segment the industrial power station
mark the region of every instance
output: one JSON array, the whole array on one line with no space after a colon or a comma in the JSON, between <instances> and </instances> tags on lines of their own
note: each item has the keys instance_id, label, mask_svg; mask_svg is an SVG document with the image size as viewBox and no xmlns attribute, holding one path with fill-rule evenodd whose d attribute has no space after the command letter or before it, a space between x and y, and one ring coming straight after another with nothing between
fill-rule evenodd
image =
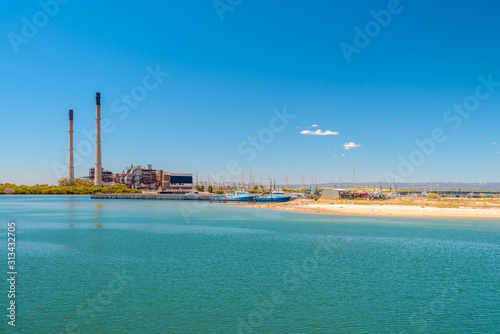
<instances>
[{"instance_id":1,"label":"industrial power station","mask_svg":"<svg viewBox=\"0 0 500 334\"><path fill-rule=\"evenodd\" d=\"M135 166L132 165L121 173L113 173L106 170L102 170L102 180L103 184L110 185L119 183L131 189L150 191L155 191L155 190L166 193L189 192L193 187L193 178L192 174L163 172L163 170L158 170L152 169L152 165L148 165L148 168L143 168L139 165ZM95 168L90 168L88 179L93 180L95 179Z\"/></svg>"},{"instance_id":2,"label":"industrial power station","mask_svg":"<svg viewBox=\"0 0 500 334\"><path fill-rule=\"evenodd\" d=\"M121 184L131 189L150 191L156 191L164 193L178 193L189 192L193 187L193 175L186 173L171 173L153 169L151 164L144 168L139 165L135 167L132 165L121 173L113 173L102 168L101 153L101 120L100 93L96 93L96 115L95 160L95 167L90 168L88 179L93 181L95 186L104 186L117 184ZM68 168L68 179L73 180L74 176L73 118L73 110L69 110L69 145Z\"/></svg>"}]
</instances>

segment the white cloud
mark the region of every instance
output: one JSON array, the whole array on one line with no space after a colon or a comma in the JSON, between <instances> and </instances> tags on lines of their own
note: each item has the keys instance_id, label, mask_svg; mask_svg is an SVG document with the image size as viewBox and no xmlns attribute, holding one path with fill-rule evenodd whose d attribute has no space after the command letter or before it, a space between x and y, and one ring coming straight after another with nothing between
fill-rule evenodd
<instances>
[{"instance_id":1,"label":"white cloud","mask_svg":"<svg viewBox=\"0 0 500 334\"><path fill-rule=\"evenodd\" d=\"M493 142L494 145L498 144L496 143L498 142Z\"/></svg>"},{"instance_id":2,"label":"white cloud","mask_svg":"<svg viewBox=\"0 0 500 334\"><path fill-rule=\"evenodd\" d=\"M356 148L355 149L361 146L362 145L356 144L353 142L348 142L343 145L345 150L348 150L352 148Z\"/></svg>"},{"instance_id":3,"label":"white cloud","mask_svg":"<svg viewBox=\"0 0 500 334\"><path fill-rule=\"evenodd\" d=\"M319 129L315 131L308 130L304 130L300 132L301 134L306 135L317 135L321 136L332 135L337 135L340 133L328 130L323 131Z\"/></svg>"},{"instance_id":4,"label":"white cloud","mask_svg":"<svg viewBox=\"0 0 500 334\"><path fill-rule=\"evenodd\" d=\"M317 124L314 124L310 127L315 128L319 127L318 126Z\"/></svg>"}]
</instances>

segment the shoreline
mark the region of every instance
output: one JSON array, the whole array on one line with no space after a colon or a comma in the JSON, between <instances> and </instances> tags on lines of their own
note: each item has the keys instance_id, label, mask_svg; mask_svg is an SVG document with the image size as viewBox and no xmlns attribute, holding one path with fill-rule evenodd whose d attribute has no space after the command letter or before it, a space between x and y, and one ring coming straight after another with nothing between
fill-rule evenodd
<instances>
[{"instance_id":1,"label":"shoreline","mask_svg":"<svg viewBox=\"0 0 500 334\"><path fill-rule=\"evenodd\" d=\"M485 200L475 200L447 201L437 202L430 200L420 199L416 203L411 199L407 199L381 202L373 201L368 202L348 201L322 200L316 201L309 199L297 199L292 201L281 203L228 203L218 202L223 205L245 207L315 214L366 216L407 217L452 218L495 219L500 221L500 201L496 200L490 203L490 207L485 207ZM63 197L88 197L88 194L14 194L3 196L8 197L34 197L38 196ZM142 194L117 194L120 195L137 195L132 197L138 197ZM451 207L441 207L444 205L455 205Z\"/></svg>"},{"instance_id":2,"label":"shoreline","mask_svg":"<svg viewBox=\"0 0 500 334\"><path fill-rule=\"evenodd\" d=\"M500 219L500 209L491 209L464 207L458 208L443 208L414 205L380 204L373 203L360 205L356 205L351 203L327 203L315 202L311 200L295 200L290 202L280 203L242 204L234 204L237 206L295 212L317 214L344 215L373 216L406 217L425 217L448 218L468 218L491 219Z\"/></svg>"}]
</instances>

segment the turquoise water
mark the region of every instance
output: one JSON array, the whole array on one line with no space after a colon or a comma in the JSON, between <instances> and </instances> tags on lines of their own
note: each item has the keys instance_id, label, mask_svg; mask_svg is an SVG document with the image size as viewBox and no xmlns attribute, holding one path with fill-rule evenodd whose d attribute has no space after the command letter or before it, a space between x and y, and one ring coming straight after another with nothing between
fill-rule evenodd
<instances>
[{"instance_id":1,"label":"turquoise water","mask_svg":"<svg viewBox=\"0 0 500 334\"><path fill-rule=\"evenodd\" d=\"M3 283L3 321L0 332L31 333L401 333L500 333L500 221L331 216L302 214L191 202L95 200L80 196L0 196L0 219L6 236L7 222L13 220L17 225L17 318L15 330L6 325L8 283ZM7 270L7 243L3 237L0 254L5 274Z\"/></svg>"}]
</instances>

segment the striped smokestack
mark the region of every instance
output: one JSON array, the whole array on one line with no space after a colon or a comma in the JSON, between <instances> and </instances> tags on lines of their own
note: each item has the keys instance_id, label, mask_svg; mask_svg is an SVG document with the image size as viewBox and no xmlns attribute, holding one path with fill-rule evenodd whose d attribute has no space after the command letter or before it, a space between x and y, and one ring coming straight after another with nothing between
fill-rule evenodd
<instances>
[{"instance_id":1,"label":"striped smokestack","mask_svg":"<svg viewBox=\"0 0 500 334\"><path fill-rule=\"evenodd\" d=\"M95 153L95 178L94 182L95 186L101 186L102 178L102 174L101 151L101 130L100 123L101 119L100 112L100 94L98 91L96 94L96 139L95 146L96 144Z\"/></svg>"},{"instance_id":2,"label":"striped smokestack","mask_svg":"<svg viewBox=\"0 0 500 334\"><path fill-rule=\"evenodd\" d=\"M74 159L73 138L73 110L69 109L69 147L68 168L68 179L73 181L74 177Z\"/></svg>"}]
</instances>

